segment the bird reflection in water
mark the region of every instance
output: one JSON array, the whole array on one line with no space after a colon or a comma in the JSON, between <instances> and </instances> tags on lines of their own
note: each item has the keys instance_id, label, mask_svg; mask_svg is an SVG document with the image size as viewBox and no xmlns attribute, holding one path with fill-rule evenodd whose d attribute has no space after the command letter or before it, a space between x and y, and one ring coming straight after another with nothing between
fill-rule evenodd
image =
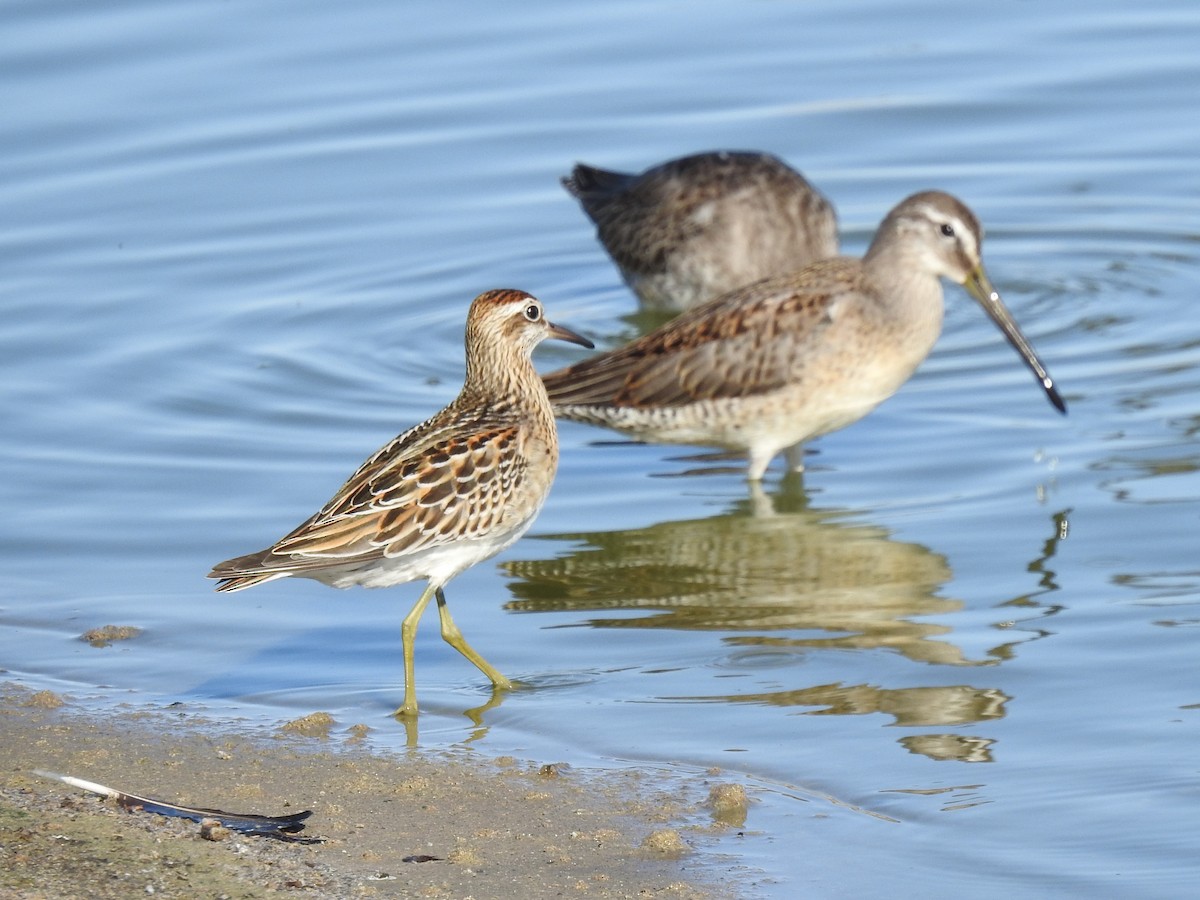
<instances>
[{"instance_id":1,"label":"bird reflection in water","mask_svg":"<svg viewBox=\"0 0 1200 900\"><path fill-rule=\"evenodd\" d=\"M959 667L992 666L1012 656L1014 645L1038 636L1037 632L1005 630L1008 640L971 659L953 640L945 618L964 609L963 601L938 595L953 574L945 557L919 544L895 540L885 528L860 522L847 510L809 508L800 478L788 478L774 495L752 485L751 494L717 516L620 531L547 535L542 537L574 545L556 559L507 562L502 568L516 579L509 587L516 598L505 607L516 612L596 612L585 624L605 628L655 628L727 632L725 644L740 648L747 664L755 654L800 653L818 650L891 650L914 662ZM765 693L666 698L699 702L727 702L812 707L811 714L858 715L882 712L898 726L946 728L1002 718L1009 696L996 688L962 684L891 688L874 685L834 683ZM937 758L988 761L990 740L963 734L910 735L901 741L908 750Z\"/></svg>"},{"instance_id":2,"label":"bird reflection in water","mask_svg":"<svg viewBox=\"0 0 1200 900\"><path fill-rule=\"evenodd\" d=\"M544 539L573 542L574 548L555 559L506 562L502 568L519 580L509 586L516 599L505 607L515 611L648 611L648 616L593 617L587 624L608 628L662 628L743 632L808 631L811 636L782 638L771 634L733 635L727 640L742 646L856 649L890 648L915 661L974 666L991 660L968 661L959 647L943 639L951 628L922 618L960 612L964 603L935 594L953 575L945 558L918 544L893 540L884 528L852 521L849 511L809 508L798 478L788 478L774 496L752 486L750 498L736 501L727 512L708 518L660 523L623 531L546 535Z\"/></svg>"}]
</instances>

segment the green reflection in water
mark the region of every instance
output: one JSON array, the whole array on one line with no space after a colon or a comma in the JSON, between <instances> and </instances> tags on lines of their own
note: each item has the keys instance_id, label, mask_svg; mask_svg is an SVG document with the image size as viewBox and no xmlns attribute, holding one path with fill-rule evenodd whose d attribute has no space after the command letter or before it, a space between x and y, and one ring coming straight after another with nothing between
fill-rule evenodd
<instances>
[{"instance_id":1,"label":"green reflection in water","mask_svg":"<svg viewBox=\"0 0 1200 900\"><path fill-rule=\"evenodd\" d=\"M1002 718L1005 704L1011 697L995 688L977 688L967 685L915 687L889 689L867 684L847 685L836 683L793 690L696 698L665 698L728 702L759 703L780 706L817 706L822 708L806 713L814 715L861 715L879 713L890 715L897 726L955 726Z\"/></svg>"},{"instance_id":2,"label":"green reflection in water","mask_svg":"<svg viewBox=\"0 0 1200 900\"><path fill-rule=\"evenodd\" d=\"M514 597L506 609L530 612L643 611L643 616L594 616L586 624L608 628L649 628L724 631L726 644L765 651L890 650L918 663L957 666L993 666L1011 657L1017 644L1048 634L1033 628L1014 629L1014 620L999 621L993 626L1012 638L971 659L949 637L953 628L928 618L949 616L965 608L962 601L936 595L953 574L945 557L919 544L895 540L883 527L851 521L849 511L810 508L799 479L788 479L777 493L768 496L759 488L717 516L619 531L547 535L543 539L571 542L573 547L555 559L504 563ZM889 715L894 726L946 728L1003 718L1008 695L996 688L957 684L894 688L836 683L763 693L661 698L676 701L744 703L811 708L807 715ZM908 751L933 758L991 762L991 738L936 733L908 735L899 741ZM1038 618L1056 612L1038 596L1058 590L1049 562L1068 531L1066 511L1052 516L1053 533L1027 568L1040 576L1040 590L1008 600L1001 609L1023 608Z\"/></svg>"},{"instance_id":3,"label":"green reflection in water","mask_svg":"<svg viewBox=\"0 0 1200 900\"><path fill-rule=\"evenodd\" d=\"M899 743L911 752L937 760L955 760L963 762L992 762L991 745L995 742L990 739L958 734L923 734L906 736L900 739Z\"/></svg>"},{"instance_id":4,"label":"green reflection in water","mask_svg":"<svg viewBox=\"0 0 1200 900\"><path fill-rule=\"evenodd\" d=\"M593 627L660 628L741 632L815 631L809 636L730 635L729 643L770 647L861 649L891 649L917 661L956 665L990 664L996 659L967 660L959 647L943 639L952 629L917 617L944 616L963 609L962 601L936 596L936 591L953 576L945 558L918 544L893 540L883 527L849 522L847 511L808 508L803 490L793 482L772 497L758 490L723 513L707 518L663 523L624 531L548 535L544 539L575 542L576 547L555 559L507 562L504 571L519 579L509 586L516 599L505 607L517 611L645 610L652 613L641 617L599 617L588 620Z\"/></svg>"}]
</instances>

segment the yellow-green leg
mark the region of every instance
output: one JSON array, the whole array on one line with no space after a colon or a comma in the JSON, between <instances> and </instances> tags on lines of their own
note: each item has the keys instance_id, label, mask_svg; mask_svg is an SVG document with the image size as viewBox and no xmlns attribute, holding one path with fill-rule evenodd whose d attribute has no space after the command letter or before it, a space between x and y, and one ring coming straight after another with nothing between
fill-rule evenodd
<instances>
[{"instance_id":1,"label":"yellow-green leg","mask_svg":"<svg viewBox=\"0 0 1200 900\"><path fill-rule=\"evenodd\" d=\"M402 623L402 647L405 681L403 705L394 712L397 716L416 716L418 711L416 697L415 682L414 645L418 623L434 594L441 595L441 589L429 584Z\"/></svg>"},{"instance_id":2,"label":"yellow-green leg","mask_svg":"<svg viewBox=\"0 0 1200 900\"><path fill-rule=\"evenodd\" d=\"M442 638L470 661L486 675L498 689L508 690L512 688L512 683L478 654L466 641L459 629L451 618L443 591L439 586L435 591L441 624Z\"/></svg>"}]
</instances>

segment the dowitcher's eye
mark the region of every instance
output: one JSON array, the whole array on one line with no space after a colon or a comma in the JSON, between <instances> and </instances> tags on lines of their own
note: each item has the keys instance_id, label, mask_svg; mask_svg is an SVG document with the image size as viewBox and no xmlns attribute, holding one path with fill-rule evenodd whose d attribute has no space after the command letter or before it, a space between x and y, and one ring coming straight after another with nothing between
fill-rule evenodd
<instances>
[{"instance_id":1,"label":"dowitcher's eye","mask_svg":"<svg viewBox=\"0 0 1200 900\"><path fill-rule=\"evenodd\" d=\"M527 320L531 322L535 322L539 320L541 316L541 309L535 304L530 304L525 308L524 313Z\"/></svg>"},{"instance_id":2,"label":"dowitcher's eye","mask_svg":"<svg viewBox=\"0 0 1200 900\"><path fill-rule=\"evenodd\" d=\"M940 228L941 234L946 237L953 237L955 233L953 226L948 223L943 223Z\"/></svg>"}]
</instances>

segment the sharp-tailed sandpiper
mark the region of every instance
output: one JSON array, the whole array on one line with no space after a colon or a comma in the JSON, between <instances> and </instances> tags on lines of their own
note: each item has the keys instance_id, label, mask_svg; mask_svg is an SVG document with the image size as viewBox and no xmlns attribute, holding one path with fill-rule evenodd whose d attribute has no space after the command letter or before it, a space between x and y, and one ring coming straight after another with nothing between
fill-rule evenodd
<instances>
[{"instance_id":1,"label":"sharp-tailed sandpiper","mask_svg":"<svg viewBox=\"0 0 1200 900\"><path fill-rule=\"evenodd\" d=\"M405 680L404 701L397 714L416 715L413 649L417 625L431 598L437 600L443 638L486 675L498 689L512 684L467 643L449 615L443 588L451 578L511 545L527 531L545 501L555 473L558 456L557 432L547 395L530 359L534 347L547 337L593 346L586 338L546 320L541 302L517 290L494 290L481 295L471 304L466 327L466 380L458 398L431 418L398 436L372 455L317 513L267 549L217 564L208 577L221 579L218 591L235 591L287 576L309 577L338 588L353 586L384 587L425 578L429 583L401 625Z\"/></svg>"}]
</instances>

